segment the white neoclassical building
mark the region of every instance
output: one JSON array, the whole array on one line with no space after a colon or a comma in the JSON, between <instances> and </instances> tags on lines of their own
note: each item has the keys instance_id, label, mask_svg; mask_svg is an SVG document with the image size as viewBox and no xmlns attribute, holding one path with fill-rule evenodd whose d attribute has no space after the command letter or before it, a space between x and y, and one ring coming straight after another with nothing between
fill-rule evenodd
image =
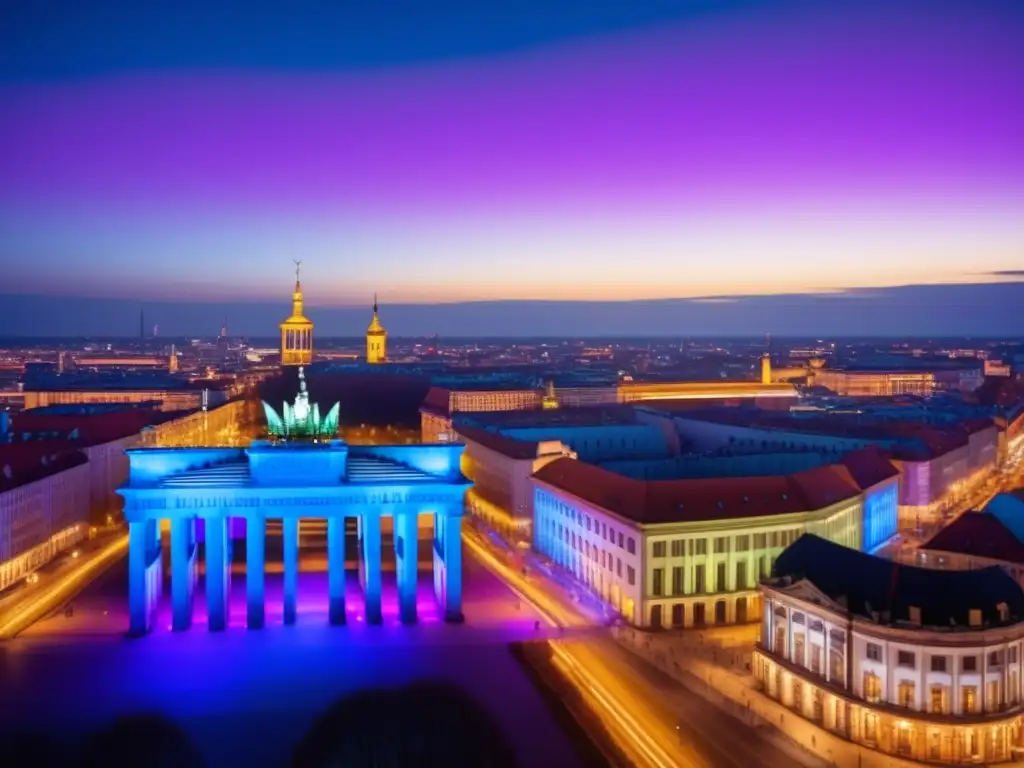
<instances>
[{"instance_id":1,"label":"white neoclassical building","mask_svg":"<svg viewBox=\"0 0 1024 768\"><path fill-rule=\"evenodd\" d=\"M575 459L559 458L534 473L533 545L572 575L630 623L639 627L676 628L756 621L758 614L757 583L770 574L775 557L807 531L858 550L866 540L884 540L896 533L899 472L875 448L849 454L838 463L787 475L647 481L630 478Z\"/></svg>"},{"instance_id":2,"label":"white neoclassical building","mask_svg":"<svg viewBox=\"0 0 1024 768\"><path fill-rule=\"evenodd\" d=\"M945 764L991 764L1019 758L1024 693L1021 675L1021 656L1024 651L1024 593L1017 583L999 568L968 571L940 571L900 565L807 534L790 547L776 561L772 577L761 584L762 628L752 667L764 693L819 726L859 744L908 759Z\"/></svg>"}]
</instances>

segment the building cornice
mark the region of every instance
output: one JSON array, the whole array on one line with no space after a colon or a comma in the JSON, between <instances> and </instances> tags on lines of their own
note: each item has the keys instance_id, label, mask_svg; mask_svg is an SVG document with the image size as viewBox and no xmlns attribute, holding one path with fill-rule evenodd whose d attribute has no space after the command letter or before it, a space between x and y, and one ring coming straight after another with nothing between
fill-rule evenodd
<instances>
[{"instance_id":1,"label":"building cornice","mask_svg":"<svg viewBox=\"0 0 1024 768\"><path fill-rule=\"evenodd\" d=\"M786 604L789 608L813 614L836 624L846 626L859 635L885 642L893 642L919 646L950 648L988 647L1024 638L1024 622L999 627L979 628L959 627L948 630L924 626L876 624L858 615L849 613L833 600L822 593L809 581L802 580L784 588L765 583L760 588L763 598L772 602Z\"/></svg>"}]
</instances>

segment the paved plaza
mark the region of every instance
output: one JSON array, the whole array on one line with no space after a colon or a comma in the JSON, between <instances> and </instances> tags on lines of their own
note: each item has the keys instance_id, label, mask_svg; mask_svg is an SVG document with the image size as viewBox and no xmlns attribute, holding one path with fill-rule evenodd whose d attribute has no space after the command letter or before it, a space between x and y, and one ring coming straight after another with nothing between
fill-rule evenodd
<instances>
[{"instance_id":1,"label":"paved plaza","mask_svg":"<svg viewBox=\"0 0 1024 768\"><path fill-rule=\"evenodd\" d=\"M465 625L442 622L433 594L429 571L419 573L420 622L413 627L400 625L394 574L384 570L383 626L368 626L361 615L362 600L356 575L349 570L347 582L347 627L328 626L327 575L316 555L303 558L296 626L283 626L281 575L271 568L267 576L267 627L260 632L245 629L244 577L233 578L230 625L223 633L206 632L200 578L194 627L188 632L171 632L169 598L162 599L153 633L141 639L127 639L127 567L121 562L74 600L72 616L61 612L42 621L2 647L0 673L5 682L0 697L9 729L42 728L60 744L70 744L122 713L161 713L181 725L212 765L280 765L315 717L340 695L361 689L398 685L419 680L446 680L469 692L500 723L515 744L523 766L581 765L577 746L548 713L550 708L509 651L509 642L543 636L551 630L535 628L537 615L467 553L464 587Z\"/></svg>"}]
</instances>

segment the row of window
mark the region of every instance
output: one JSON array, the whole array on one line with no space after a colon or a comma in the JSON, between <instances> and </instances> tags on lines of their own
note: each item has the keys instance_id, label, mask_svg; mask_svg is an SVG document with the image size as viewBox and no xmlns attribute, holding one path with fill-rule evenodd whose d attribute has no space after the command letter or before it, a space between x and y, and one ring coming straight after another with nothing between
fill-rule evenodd
<instances>
[{"instance_id":1,"label":"row of window","mask_svg":"<svg viewBox=\"0 0 1024 768\"><path fill-rule=\"evenodd\" d=\"M756 585L750 582L747 560L735 562L735 579L731 590L727 578L727 565L724 561L717 563L713 588L709 589L706 577L706 566L702 564L694 565L693 582L690 594L703 594L714 592L738 591L751 588ZM671 568L671 590L667 595L681 595L686 592L684 579L685 569L679 566ZM665 568L660 567L652 569L652 583L651 594L655 597L667 596L665 589ZM758 561L758 577L763 580L770 572L770 559L766 556L761 556Z\"/></svg>"},{"instance_id":2,"label":"row of window","mask_svg":"<svg viewBox=\"0 0 1024 768\"><path fill-rule=\"evenodd\" d=\"M585 541L583 537L558 524L558 538L564 541L570 549L579 553L583 557L611 571L614 562L614 571L620 579L623 575L623 567L621 558L613 558L611 553ZM636 585L636 573L633 566L626 566L627 576L629 585ZM555 522L551 521L550 525L554 528Z\"/></svg>"},{"instance_id":3,"label":"row of window","mask_svg":"<svg viewBox=\"0 0 1024 768\"><path fill-rule=\"evenodd\" d=\"M588 532L600 534L602 539L625 550L630 554L636 554L636 541L633 536L629 536L621 530L617 531L606 523L593 518L588 514L584 514L566 504L557 501L553 504L556 514L574 521L581 529L585 526Z\"/></svg>"},{"instance_id":4,"label":"row of window","mask_svg":"<svg viewBox=\"0 0 1024 768\"><path fill-rule=\"evenodd\" d=\"M797 540L802 532L800 528L766 533L748 534L714 537L712 541L712 553L717 554L726 554L731 551L739 553L747 552L751 549L760 550L771 548L785 548ZM667 541L663 540L652 542L652 558L664 558L670 550L672 558L678 558L686 556L699 556L708 554L708 539L678 539Z\"/></svg>"},{"instance_id":5,"label":"row of window","mask_svg":"<svg viewBox=\"0 0 1024 768\"><path fill-rule=\"evenodd\" d=\"M988 668L1001 667L1005 661L1010 664L1017 663L1018 655L1018 649L1015 645L1006 649L1006 653L1001 649L988 652ZM917 669L917 655L914 651L901 650L897 652L896 666L912 669ZM929 655L930 671L944 673L951 670L950 657L942 655ZM977 672L979 668L979 656L960 656L960 671L967 673ZM868 659L879 662L883 662L883 649L880 644L868 642L866 648L866 655Z\"/></svg>"},{"instance_id":6,"label":"row of window","mask_svg":"<svg viewBox=\"0 0 1024 768\"><path fill-rule=\"evenodd\" d=\"M1015 704L1017 699L1017 672L1010 674L1006 702L1000 702L1000 684L998 680L990 681L987 686L986 707L988 711L998 711L1003 704ZM934 714L954 714L951 707L950 686L934 684L928 687L927 711ZM972 714L981 712L978 685L962 685L960 689L960 714ZM880 677L872 672L865 672L863 679L863 698L870 703L882 702L882 682ZM916 681L903 680L898 683L896 702L899 706L910 709L916 709Z\"/></svg>"}]
</instances>

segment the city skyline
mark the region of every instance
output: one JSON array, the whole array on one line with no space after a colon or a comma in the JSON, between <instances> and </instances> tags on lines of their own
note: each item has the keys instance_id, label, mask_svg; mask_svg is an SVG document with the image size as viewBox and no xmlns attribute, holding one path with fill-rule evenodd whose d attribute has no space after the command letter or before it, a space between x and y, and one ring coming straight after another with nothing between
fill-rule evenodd
<instances>
[{"instance_id":1,"label":"city skyline","mask_svg":"<svg viewBox=\"0 0 1024 768\"><path fill-rule=\"evenodd\" d=\"M363 305L375 290L392 306L504 300L617 301L734 296L844 295L908 285L960 285L982 307L1017 294L996 284L1020 278L1024 197L1024 56L1014 44L1024 26L1024 14L1011 3L918 3L881 4L738 3L618 7L541 11L537 23L508 24L509 8L459 13L444 5L384 29L380 10L318 20L341 36L336 47L311 20L296 18L294 43L277 41L266 18L238 18L217 5L205 10L206 28L187 13L173 19L110 1L85 33L72 11L44 20L25 7L11 17L32 35L12 39L0 64L0 255L6 265L4 294L133 299L149 303L276 303L286 296L289 260L304 259L310 308ZM244 49L225 45L220 33L235 23L248 41ZM610 320L569 303L582 325L626 322ZM153 36L153 25L172 23L172 34ZM422 322L448 310L423 306ZM84 318L65 315L63 323L74 329ZM993 286L982 299L973 284Z\"/></svg>"},{"instance_id":2,"label":"city skyline","mask_svg":"<svg viewBox=\"0 0 1024 768\"><path fill-rule=\"evenodd\" d=\"M1012 338L1024 335L1024 316L1011 310L1024 304L1024 281L991 284L923 285L829 294L794 294L774 296L721 296L698 300L598 302L533 301L474 302L424 305L389 303L387 292L379 293L381 320L392 337L499 338L618 338L762 337L767 333L779 338L852 337ZM148 337L157 324L160 337L213 337L225 323L231 335L272 339L288 310L291 284L286 282L276 302L141 302L137 299L103 299L76 297L8 296L0 304L0 335L31 338L82 336L139 338L140 320ZM315 339L334 337L363 338L372 315L372 294L361 306L329 307L316 300L321 293L314 280L303 278L307 316L316 324Z\"/></svg>"}]
</instances>

